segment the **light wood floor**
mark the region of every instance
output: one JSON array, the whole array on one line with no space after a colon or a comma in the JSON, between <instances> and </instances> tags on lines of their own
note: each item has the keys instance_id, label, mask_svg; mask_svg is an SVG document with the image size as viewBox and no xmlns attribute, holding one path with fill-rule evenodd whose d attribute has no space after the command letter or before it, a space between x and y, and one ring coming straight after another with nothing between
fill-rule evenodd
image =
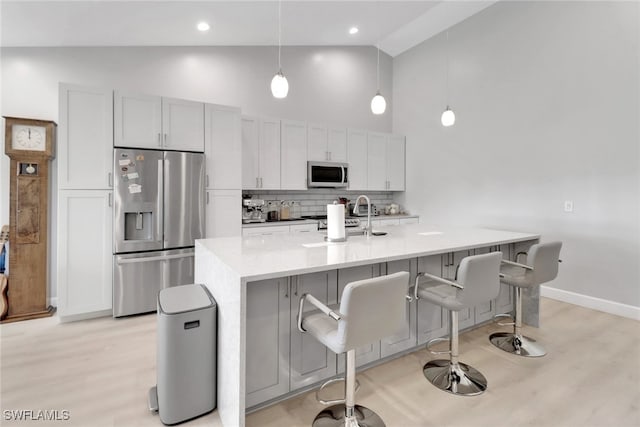
<instances>
[{"instance_id":1,"label":"light wood floor","mask_svg":"<svg viewBox=\"0 0 640 427\"><path fill-rule=\"evenodd\" d=\"M489 380L489 390L478 397L458 397L439 391L423 378L420 367L433 357L425 351L421 350L358 374L362 387L356 397L357 402L377 411L390 427L421 426L640 426L640 322L634 321L543 298L541 306L542 329L526 328L527 334L546 344L548 355L537 360L512 356L491 346L487 337L497 327L485 326L460 336L461 360L481 370ZM157 415L151 415L146 408L147 389L155 383L155 314L116 320L106 318L60 325L55 318L0 325L0 359L1 409L54 409L71 411L69 422L34 422L28 425L85 426L131 426L162 425ZM251 427L286 426L308 426L322 406L315 401L313 392L248 415L247 425ZM220 426L215 413L182 425L189 426ZM3 412L0 416L0 425L26 425L6 421Z\"/></svg>"}]
</instances>

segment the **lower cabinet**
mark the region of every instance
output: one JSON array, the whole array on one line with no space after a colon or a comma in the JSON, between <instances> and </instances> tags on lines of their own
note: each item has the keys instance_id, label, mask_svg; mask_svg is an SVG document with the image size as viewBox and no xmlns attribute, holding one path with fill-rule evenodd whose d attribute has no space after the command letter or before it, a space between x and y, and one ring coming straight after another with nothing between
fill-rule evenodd
<instances>
[{"instance_id":1,"label":"lower cabinet","mask_svg":"<svg viewBox=\"0 0 640 427\"><path fill-rule=\"evenodd\" d=\"M448 335L448 311L437 305L421 299L415 304L417 313L416 319L417 325L417 341L419 345L423 344L431 339ZM431 256L419 258L417 271L429 273L435 275L441 276L443 269L443 258L447 255L434 255Z\"/></svg>"},{"instance_id":2,"label":"lower cabinet","mask_svg":"<svg viewBox=\"0 0 640 427\"><path fill-rule=\"evenodd\" d=\"M287 393L289 389L289 364L290 310L289 278L279 278L247 283L246 305L246 407L251 407L260 403Z\"/></svg>"},{"instance_id":3,"label":"lower cabinet","mask_svg":"<svg viewBox=\"0 0 640 427\"><path fill-rule=\"evenodd\" d=\"M337 359L336 354L309 334L302 334L297 328L299 300L305 294L311 294L325 304L332 305L337 304L337 270L302 275L292 278L293 297L291 303L290 328L291 332L290 345L291 350L290 381L290 389L295 390L312 384L336 375L336 365ZM314 306L308 303L305 306L305 313L316 310Z\"/></svg>"},{"instance_id":4,"label":"lower cabinet","mask_svg":"<svg viewBox=\"0 0 640 427\"><path fill-rule=\"evenodd\" d=\"M57 259L58 314L63 321L69 316L95 317L91 315L103 315L112 308L112 225L113 221L112 204L112 192L108 190L60 190L58 194L58 236Z\"/></svg>"},{"instance_id":5,"label":"lower cabinet","mask_svg":"<svg viewBox=\"0 0 640 427\"><path fill-rule=\"evenodd\" d=\"M443 273L444 277L453 280L457 280L457 272L461 261L466 257L473 254L473 251L467 250L463 250L442 255L443 263ZM475 325L475 311L473 306L460 311L458 317L458 329L461 331Z\"/></svg>"},{"instance_id":6,"label":"lower cabinet","mask_svg":"<svg viewBox=\"0 0 640 427\"><path fill-rule=\"evenodd\" d=\"M205 234L207 238L237 236L242 235L241 222L242 213L241 210L241 190L228 190L206 189L206 215Z\"/></svg>"},{"instance_id":7,"label":"lower cabinet","mask_svg":"<svg viewBox=\"0 0 640 427\"><path fill-rule=\"evenodd\" d=\"M297 328L297 317L300 297L306 293L311 294L327 305L338 307L345 287L350 282L402 271L410 271L410 287L414 284L417 272L425 272L453 279L460 261L471 254L501 250L506 258L511 258L514 253L514 245L503 245L465 251L349 268L247 283L246 368L246 407L250 408L293 391L321 382L345 371L345 358L332 352L310 335L300 333ZM366 346L356 349L356 365L361 366L426 343L429 339L448 336L449 314L447 310L423 300L407 303L407 322L404 328L396 334ZM513 293L509 286L501 285L501 291L497 299L460 312L460 330L488 320L496 313L513 311ZM305 304L305 313L316 309L311 305ZM260 230L260 228L249 228L245 230Z\"/></svg>"},{"instance_id":8,"label":"lower cabinet","mask_svg":"<svg viewBox=\"0 0 640 427\"><path fill-rule=\"evenodd\" d=\"M407 349L413 348L417 345L416 332L416 304L407 300L406 305L406 322L402 330L392 336L381 339L381 357L383 358ZM391 274L402 271L406 271L410 273L410 278L409 287L413 286L416 277L417 259L408 259L389 262L386 263L386 274Z\"/></svg>"},{"instance_id":9,"label":"lower cabinet","mask_svg":"<svg viewBox=\"0 0 640 427\"><path fill-rule=\"evenodd\" d=\"M348 268L338 270L338 303L340 302L343 291L347 284L354 281L380 276L380 264L375 264ZM380 341L356 349L356 366L360 366L374 361L380 359ZM338 372L344 372L345 368L345 357L341 354L338 361Z\"/></svg>"}]
</instances>

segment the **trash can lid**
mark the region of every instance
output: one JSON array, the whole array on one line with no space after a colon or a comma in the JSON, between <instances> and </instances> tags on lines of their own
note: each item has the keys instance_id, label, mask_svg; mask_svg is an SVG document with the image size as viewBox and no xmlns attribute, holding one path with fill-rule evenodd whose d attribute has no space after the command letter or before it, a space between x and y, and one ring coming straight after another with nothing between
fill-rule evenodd
<instances>
[{"instance_id":1,"label":"trash can lid","mask_svg":"<svg viewBox=\"0 0 640 427\"><path fill-rule=\"evenodd\" d=\"M159 292L159 302L160 310L166 314L175 314L210 307L216 303L206 288L199 284L177 286L163 289Z\"/></svg>"}]
</instances>

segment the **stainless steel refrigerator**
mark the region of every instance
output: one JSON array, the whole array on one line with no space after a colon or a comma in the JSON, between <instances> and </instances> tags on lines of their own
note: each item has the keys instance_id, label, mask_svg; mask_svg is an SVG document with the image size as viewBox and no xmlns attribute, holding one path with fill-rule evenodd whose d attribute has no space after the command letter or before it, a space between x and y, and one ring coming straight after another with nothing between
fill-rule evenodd
<instances>
[{"instance_id":1,"label":"stainless steel refrigerator","mask_svg":"<svg viewBox=\"0 0 640 427\"><path fill-rule=\"evenodd\" d=\"M204 237L205 225L205 188L204 155L200 153L116 148L114 152L114 216L113 317L156 311L158 291L167 287L193 283L194 277L194 240Z\"/></svg>"}]
</instances>

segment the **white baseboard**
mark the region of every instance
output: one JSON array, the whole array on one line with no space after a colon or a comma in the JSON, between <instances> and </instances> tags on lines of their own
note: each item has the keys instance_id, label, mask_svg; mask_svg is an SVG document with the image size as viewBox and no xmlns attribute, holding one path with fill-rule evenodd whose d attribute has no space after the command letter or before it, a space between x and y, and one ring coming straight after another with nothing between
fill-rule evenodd
<instances>
[{"instance_id":1,"label":"white baseboard","mask_svg":"<svg viewBox=\"0 0 640 427\"><path fill-rule=\"evenodd\" d=\"M102 317L108 317L112 316L113 312L112 310L102 310L100 311L92 312L88 313L76 314L60 316L58 313L58 315L60 322L63 323L92 319Z\"/></svg>"},{"instance_id":2,"label":"white baseboard","mask_svg":"<svg viewBox=\"0 0 640 427\"><path fill-rule=\"evenodd\" d=\"M633 306L599 298L593 297L559 289L546 286L540 286L540 295L549 298L592 309L632 319L636 320L640 320L640 307Z\"/></svg>"}]
</instances>

